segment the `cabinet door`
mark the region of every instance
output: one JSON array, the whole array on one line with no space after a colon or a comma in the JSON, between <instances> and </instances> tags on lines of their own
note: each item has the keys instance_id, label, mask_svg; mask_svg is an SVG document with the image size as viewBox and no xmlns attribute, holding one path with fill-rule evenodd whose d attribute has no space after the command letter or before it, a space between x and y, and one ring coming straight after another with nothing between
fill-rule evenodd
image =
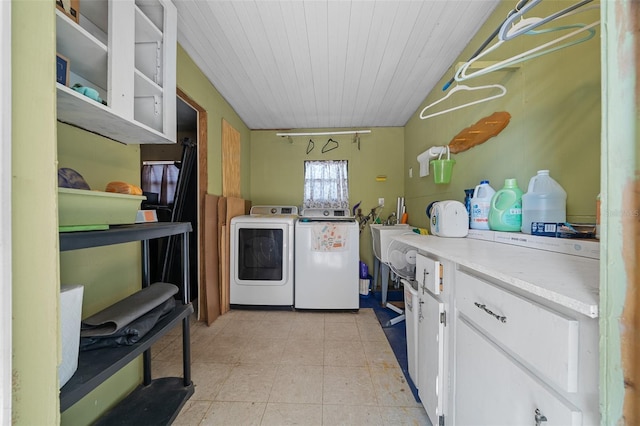
<instances>
[{"instance_id":1,"label":"cabinet door","mask_svg":"<svg viewBox=\"0 0 640 426\"><path fill-rule=\"evenodd\" d=\"M512 293L466 273L457 270L456 275L456 309L504 348L508 348L514 358L518 358L529 365L531 370L544 376L544 380L557 384L562 390L569 392L578 392L579 326L578 321L537 303Z\"/></svg>"},{"instance_id":2,"label":"cabinet door","mask_svg":"<svg viewBox=\"0 0 640 426\"><path fill-rule=\"evenodd\" d=\"M177 13L175 5L169 0L93 0L81 2L79 25L56 9L56 52L65 57L70 81L65 84L57 83L57 120L120 142L129 144L176 143L176 61ZM76 83L95 89L103 102L83 95L71 88Z\"/></svg>"},{"instance_id":3,"label":"cabinet door","mask_svg":"<svg viewBox=\"0 0 640 426\"><path fill-rule=\"evenodd\" d=\"M419 294L419 345L418 356L419 360L418 379L419 396L432 424L438 425L438 417L443 415L444 377L444 304L436 299L429 291Z\"/></svg>"},{"instance_id":4,"label":"cabinet door","mask_svg":"<svg viewBox=\"0 0 640 426\"><path fill-rule=\"evenodd\" d=\"M456 324L455 423L459 425L484 425L499 426L536 425L536 410L540 410L538 415L546 417L546 421L540 424L545 426L560 425L581 425L583 416L578 409L552 390L492 342L462 316L458 316Z\"/></svg>"},{"instance_id":5,"label":"cabinet door","mask_svg":"<svg viewBox=\"0 0 640 426\"><path fill-rule=\"evenodd\" d=\"M442 292L442 283L441 264L440 262L429 258L423 255L418 254L416 257L416 279L419 284L419 288L423 294L428 290L437 295Z\"/></svg>"}]
</instances>

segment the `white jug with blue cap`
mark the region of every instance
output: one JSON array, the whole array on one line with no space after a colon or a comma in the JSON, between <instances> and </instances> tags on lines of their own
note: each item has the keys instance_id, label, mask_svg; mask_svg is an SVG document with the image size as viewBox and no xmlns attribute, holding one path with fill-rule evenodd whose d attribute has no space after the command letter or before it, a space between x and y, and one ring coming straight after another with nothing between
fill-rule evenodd
<instances>
[{"instance_id":1,"label":"white jug with blue cap","mask_svg":"<svg viewBox=\"0 0 640 426\"><path fill-rule=\"evenodd\" d=\"M491 187L488 180L482 180L480 184L475 187L470 203L471 204L470 221L470 229L490 230L488 219L491 206L491 200L496 191Z\"/></svg>"}]
</instances>

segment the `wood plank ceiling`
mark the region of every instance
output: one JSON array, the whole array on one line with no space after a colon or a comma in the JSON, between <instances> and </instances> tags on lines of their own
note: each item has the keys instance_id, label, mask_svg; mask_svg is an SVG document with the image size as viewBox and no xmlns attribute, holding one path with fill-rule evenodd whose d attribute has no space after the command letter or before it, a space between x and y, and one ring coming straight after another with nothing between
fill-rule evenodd
<instances>
[{"instance_id":1,"label":"wood plank ceiling","mask_svg":"<svg viewBox=\"0 0 640 426\"><path fill-rule=\"evenodd\" d=\"M380 126L403 126L493 11L500 0L261 0L174 0L178 10L178 41L210 81L251 129L345 128Z\"/></svg>"}]
</instances>

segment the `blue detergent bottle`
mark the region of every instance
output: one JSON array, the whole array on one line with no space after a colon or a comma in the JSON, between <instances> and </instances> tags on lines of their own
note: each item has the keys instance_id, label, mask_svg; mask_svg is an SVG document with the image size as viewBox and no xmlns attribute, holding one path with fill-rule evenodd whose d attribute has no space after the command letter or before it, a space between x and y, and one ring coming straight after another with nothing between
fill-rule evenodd
<instances>
[{"instance_id":1,"label":"blue detergent bottle","mask_svg":"<svg viewBox=\"0 0 640 426\"><path fill-rule=\"evenodd\" d=\"M519 232L522 224L522 199L523 191L518 187L516 178L505 179L504 187L495 193L492 197L488 220L489 226L491 230L500 231Z\"/></svg>"}]
</instances>

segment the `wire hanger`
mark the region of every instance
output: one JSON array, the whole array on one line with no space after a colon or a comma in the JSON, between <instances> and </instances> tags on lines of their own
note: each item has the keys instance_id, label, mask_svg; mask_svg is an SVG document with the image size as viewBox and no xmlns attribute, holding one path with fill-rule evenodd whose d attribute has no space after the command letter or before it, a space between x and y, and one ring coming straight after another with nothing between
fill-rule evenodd
<instances>
[{"instance_id":1,"label":"wire hanger","mask_svg":"<svg viewBox=\"0 0 640 426\"><path fill-rule=\"evenodd\" d=\"M505 41L501 40L460 67L456 73L455 80L459 82L495 71L562 49L581 43L590 39L595 35L594 27L600 24L599 20L587 25L583 24L574 24L542 30L530 30L527 34L533 35L563 30L574 29L574 30L562 36L507 59L498 62L467 75L467 71L471 65L486 55L500 47ZM550 47L584 32L588 32L585 36L579 39L567 42L555 47Z\"/></svg>"},{"instance_id":2,"label":"wire hanger","mask_svg":"<svg viewBox=\"0 0 640 426\"><path fill-rule=\"evenodd\" d=\"M507 89L504 86L497 84L488 85L472 87L458 84L452 89L442 98L425 107L420 114L420 119L425 119L437 116L469 106L489 101L503 96L507 93ZM442 102L458 91L472 91L481 90L484 89L500 89L501 93L484 98L464 104L453 107L445 110L430 114L424 115L425 111L434 106Z\"/></svg>"},{"instance_id":3,"label":"wire hanger","mask_svg":"<svg viewBox=\"0 0 640 426\"><path fill-rule=\"evenodd\" d=\"M339 144L338 142L330 138L328 140L322 148L321 152L324 153L331 151L337 148L338 148Z\"/></svg>"},{"instance_id":4,"label":"wire hanger","mask_svg":"<svg viewBox=\"0 0 640 426\"><path fill-rule=\"evenodd\" d=\"M308 145L306 150L306 154L308 154L313 150L315 145L313 140L311 139L309 139Z\"/></svg>"},{"instance_id":5,"label":"wire hanger","mask_svg":"<svg viewBox=\"0 0 640 426\"><path fill-rule=\"evenodd\" d=\"M501 26L499 33L499 39L503 41L511 40L536 28L542 25L565 15L569 14L575 10L589 3L594 0L583 0L555 13L543 18L536 17L526 18L522 16L539 4L543 0L532 0L515 13L508 16ZM521 21L517 24L513 24L519 17Z\"/></svg>"},{"instance_id":6,"label":"wire hanger","mask_svg":"<svg viewBox=\"0 0 640 426\"><path fill-rule=\"evenodd\" d=\"M491 42L498 34L502 26L506 20L512 15L518 12L523 6L527 4L529 0L519 0L515 7L508 13L506 18L481 45L471 56L467 61L470 61L483 51ZM442 91L446 91L451 85L455 81L455 77L453 76L442 86Z\"/></svg>"}]
</instances>

